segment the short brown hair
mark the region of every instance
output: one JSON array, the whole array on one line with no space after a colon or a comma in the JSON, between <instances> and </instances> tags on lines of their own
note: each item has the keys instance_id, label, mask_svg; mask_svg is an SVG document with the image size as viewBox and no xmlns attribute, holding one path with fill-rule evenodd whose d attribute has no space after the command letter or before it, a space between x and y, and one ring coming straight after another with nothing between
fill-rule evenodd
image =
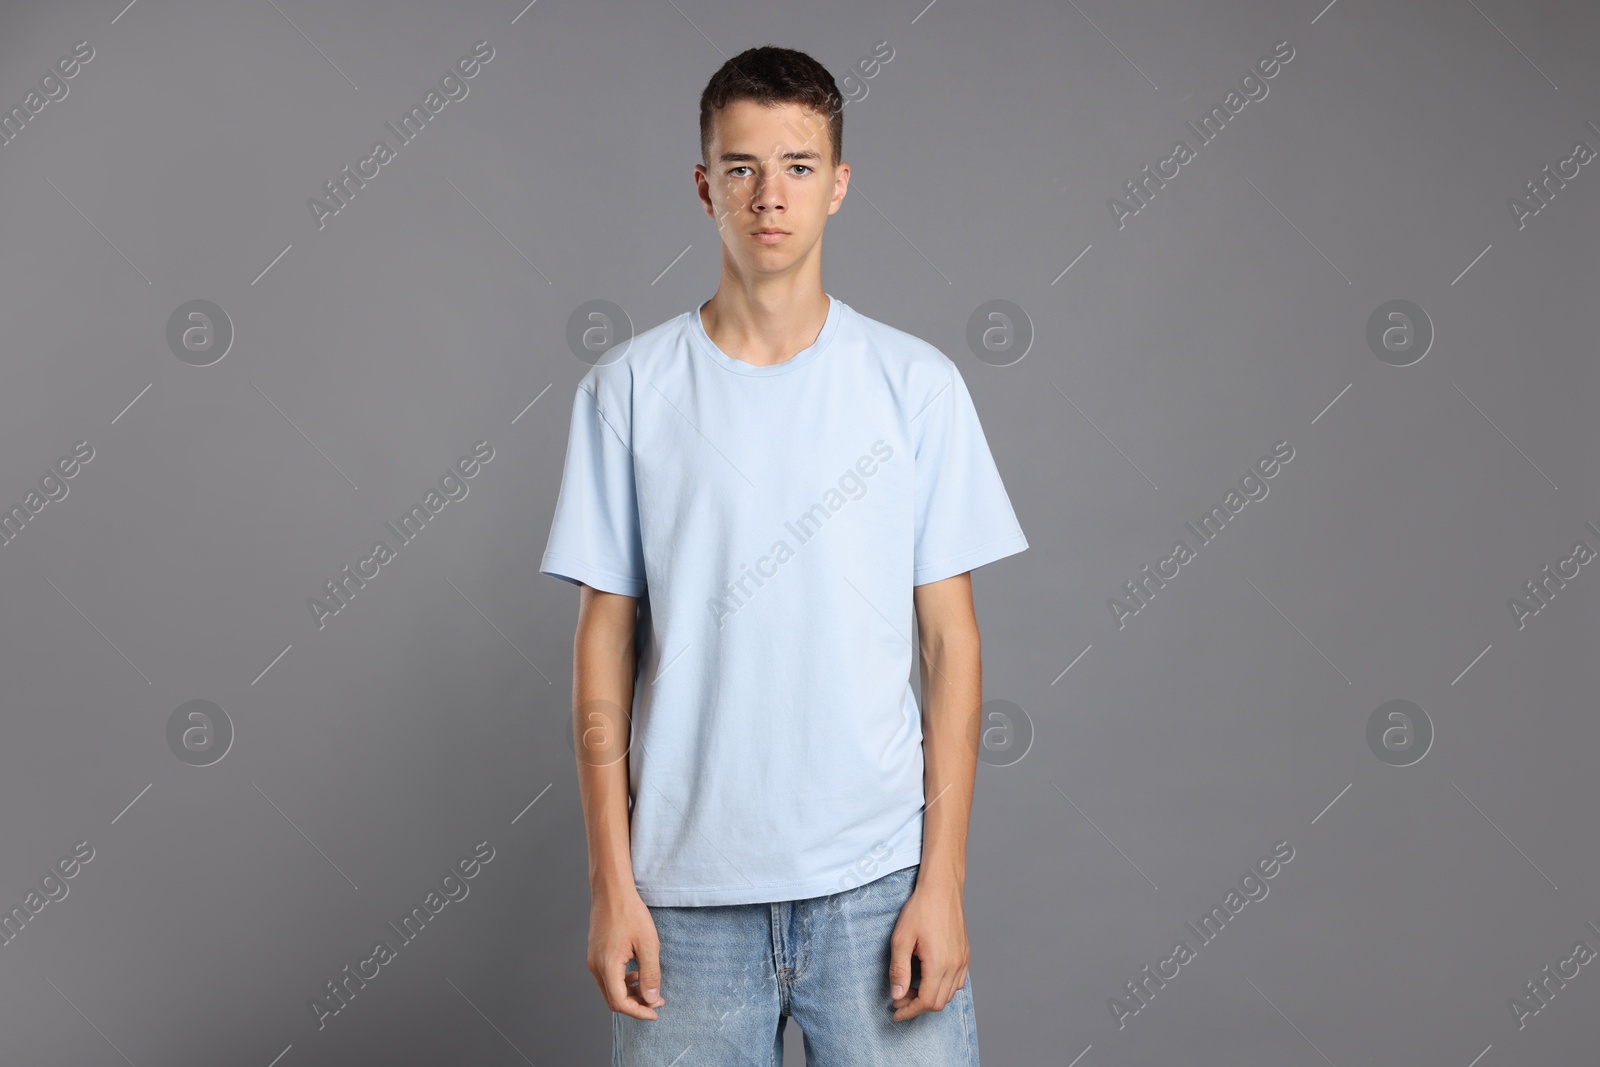
<instances>
[{"instance_id":1,"label":"short brown hair","mask_svg":"<svg viewBox=\"0 0 1600 1067\"><path fill-rule=\"evenodd\" d=\"M833 166L840 163L843 120L843 102L833 78L827 69L810 56L800 51L768 45L746 50L724 63L707 83L700 100L700 134L702 163L707 165L715 112L738 100L752 100L764 106L794 102L827 116Z\"/></svg>"}]
</instances>

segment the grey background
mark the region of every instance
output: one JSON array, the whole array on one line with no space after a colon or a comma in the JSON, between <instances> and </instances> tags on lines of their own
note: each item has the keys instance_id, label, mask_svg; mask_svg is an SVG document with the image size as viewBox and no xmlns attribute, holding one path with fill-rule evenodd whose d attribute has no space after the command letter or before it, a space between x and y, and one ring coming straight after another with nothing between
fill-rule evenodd
<instances>
[{"instance_id":1,"label":"grey background","mask_svg":"<svg viewBox=\"0 0 1600 1067\"><path fill-rule=\"evenodd\" d=\"M934 342L961 366L1031 548L975 574L988 696L1022 707L1036 735L1020 763L979 766L966 902L983 1059L1004 1064L1574 1064L1593 1057L1600 978L1589 965L1520 1032L1506 1002L1597 925L1595 576L1589 566L1520 630L1507 602L1600 522L1594 425L1599 174L1591 163L1520 230L1506 202L1581 139L1600 148L1600 10L1579 2L934 4L341 3L11 3L0 17L0 106L10 109L80 39L96 56L0 155L0 501L9 509L80 439L96 456L1 554L0 903L10 909L81 839L96 855L0 954L0 1061L23 1064L564 1064L609 1062L610 1018L584 966L588 902L581 816L567 726L575 589L537 573L560 476L573 387L588 367L565 344L567 316L586 300L614 300L642 330L709 298L718 278L717 233L693 197L698 92L724 58L763 42L808 50L841 78L882 39L896 51L847 110L843 148L855 181L826 238L824 286L858 310ZM305 1002L483 839L497 856L400 957L319 1032ZM481 39L496 53L455 101L320 232L305 205ZM322 630L306 602L483 438L495 459ZM1106 205L1282 39L1297 53L1253 104L1120 231ZM1283 439L1296 453L1269 487L1121 630L1106 603ZM1122 1030L1107 1005L1281 840L1296 858ZM1366 347L1367 317L1391 298L1417 302L1438 331L1425 359L1394 368ZM225 359L194 368L166 347L167 317L193 298L220 304L237 332ZM995 368L966 347L967 316L995 297L1024 308L1036 336L1022 361ZM167 748L168 716L194 698L220 704L237 732L225 759L195 768ZM1391 767L1364 740L1372 711L1396 698L1420 705L1437 733L1420 763Z\"/></svg>"}]
</instances>

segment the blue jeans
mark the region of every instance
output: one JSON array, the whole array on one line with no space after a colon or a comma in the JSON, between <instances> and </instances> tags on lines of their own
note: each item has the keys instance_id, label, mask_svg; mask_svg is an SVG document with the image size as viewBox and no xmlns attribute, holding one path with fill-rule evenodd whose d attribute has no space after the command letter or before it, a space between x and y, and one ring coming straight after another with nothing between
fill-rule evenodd
<instances>
[{"instance_id":1,"label":"blue jeans","mask_svg":"<svg viewBox=\"0 0 1600 1067\"><path fill-rule=\"evenodd\" d=\"M659 938L663 1004L652 1021L613 1012L613 1067L777 1067L782 1064L784 1026L791 1016L802 1029L807 1067L980 1067L969 964L967 981L942 1010L895 1022L889 988L890 938L900 912L914 888L919 867L913 865L837 894L784 902L694 907L650 907ZM912 986L918 985L921 964L913 957Z\"/></svg>"}]
</instances>

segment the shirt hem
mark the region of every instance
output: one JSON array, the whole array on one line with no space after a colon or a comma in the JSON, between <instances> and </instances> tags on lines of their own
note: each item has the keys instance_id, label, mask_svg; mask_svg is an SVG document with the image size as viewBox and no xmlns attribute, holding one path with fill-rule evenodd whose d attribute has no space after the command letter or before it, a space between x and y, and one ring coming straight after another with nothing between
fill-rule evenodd
<instances>
[{"instance_id":1,"label":"shirt hem","mask_svg":"<svg viewBox=\"0 0 1600 1067\"><path fill-rule=\"evenodd\" d=\"M630 596L640 596L646 588L646 581L607 571L582 561L559 555L546 555L541 563L539 572L571 583L587 585L601 591Z\"/></svg>"},{"instance_id":2,"label":"shirt hem","mask_svg":"<svg viewBox=\"0 0 1600 1067\"><path fill-rule=\"evenodd\" d=\"M958 555L914 568L912 582L913 586L926 584L959 574L1024 550L1029 547L1023 531L1019 527L1015 532L1001 539L977 546Z\"/></svg>"},{"instance_id":3,"label":"shirt hem","mask_svg":"<svg viewBox=\"0 0 1600 1067\"><path fill-rule=\"evenodd\" d=\"M776 883L748 884L713 887L655 887L640 885L636 887L642 901L649 907L690 907L781 902L831 895L858 887L921 862L921 844L907 858L897 861L893 869L860 880L849 885L841 885L837 872L823 877Z\"/></svg>"}]
</instances>

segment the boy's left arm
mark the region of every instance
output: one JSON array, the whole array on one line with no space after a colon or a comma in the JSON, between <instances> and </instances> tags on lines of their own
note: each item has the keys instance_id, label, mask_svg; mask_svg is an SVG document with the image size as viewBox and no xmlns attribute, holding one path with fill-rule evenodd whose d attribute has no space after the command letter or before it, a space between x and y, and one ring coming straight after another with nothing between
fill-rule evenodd
<instances>
[{"instance_id":1,"label":"boy's left arm","mask_svg":"<svg viewBox=\"0 0 1600 1067\"><path fill-rule=\"evenodd\" d=\"M969 953L963 910L966 844L980 741L982 696L980 639L972 599L970 571L913 588L919 638L926 807L920 868L915 889L901 912L891 940L890 990L897 1022L927 1011L940 1011L966 982ZM919 959L919 987L911 988L911 955Z\"/></svg>"}]
</instances>

